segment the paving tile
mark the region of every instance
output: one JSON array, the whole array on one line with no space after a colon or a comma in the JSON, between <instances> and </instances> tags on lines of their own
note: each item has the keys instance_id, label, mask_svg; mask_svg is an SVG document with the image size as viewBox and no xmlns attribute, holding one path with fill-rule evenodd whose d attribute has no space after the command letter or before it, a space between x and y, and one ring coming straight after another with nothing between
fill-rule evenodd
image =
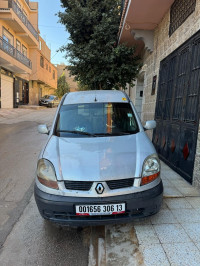
<instances>
[{"instance_id":1,"label":"paving tile","mask_svg":"<svg viewBox=\"0 0 200 266\"><path fill-rule=\"evenodd\" d=\"M195 244L199 250L200 252L200 242L198 241L199 242L195 242Z\"/></svg>"},{"instance_id":2,"label":"paving tile","mask_svg":"<svg viewBox=\"0 0 200 266\"><path fill-rule=\"evenodd\" d=\"M138 225L134 226L139 243L140 244L157 244L155 243L159 244L160 243L158 238L152 225Z\"/></svg>"},{"instance_id":3,"label":"paving tile","mask_svg":"<svg viewBox=\"0 0 200 266\"><path fill-rule=\"evenodd\" d=\"M162 203L161 209L168 209L168 205L166 204L165 199L164 199Z\"/></svg>"},{"instance_id":4,"label":"paving tile","mask_svg":"<svg viewBox=\"0 0 200 266\"><path fill-rule=\"evenodd\" d=\"M147 217L143 218L135 219L133 223L135 225L151 225L152 223L151 222L151 218L150 217Z\"/></svg>"},{"instance_id":5,"label":"paving tile","mask_svg":"<svg viewBox=\"0 0 200 266\"><path fill-rule=\"evenodd\" d=\"M176 218L180 223L183 223L200 222L200 211L197 209L171 209L171 211Z\"/></svg>"},{"instance_id":6,"label":"paving tile","mask_svg":"<svg viewBox=\"0 0 200 266\"><path fill-rule=\"evenodd\" d=\"M173 185L168 179L164 179L162 180L164 188L167 187L172 187Z\"/></svg>"},{"instance_id":7,"label":"paving tile","mask_svg":"<svg viewBox=\"0 0 200 266\"><path fill-rule=\"evenodd\" d=\"M166 186L168 187L164 187L164 197L183 197L183 194L173 186L170 187Z\"/></svg>"},{"instance_id":8,"label":"paving tile","mask_svg":"<svg viewBox=\"0 0 200 266\"><path fill-rule=\"evenodd\" d=\"M169 181L168 180L166 176L165 178L165 176L161 174L161 177L162 181L165 180Z\"/></svg>"},{"instance_id":9,"label":"paving tile","mask_svg":"<svg viewBox=\"0 0 200 266\"><path fill-rule=\"evenodd\" d=\"M198 209L200 209L200 197L186 197L186 200L191 204L193 208Z\"/></svg>"},{"instance_id":10,"label":"paving tile","mask_svg":"<svg viewBox=\"0 0 200 266\"><path fill-rule=\"evenodd\" d=\"M191 186L185 187L181 186L177 188L184 196L192 196L190 197L200 196L200 190L195 188Z\"/></svg>"},{"instance_id":11,"label":"paving tile","mask_svg":"<svg viewBox=\"0 0 200 266\"><path fill-rule=\"evenodd\" d=\"M153 226L156 232L161 243L180 243L191 242L191 239L190 239L185 231L180 224L166 224L164 225L155 225Z\"/></svg>"},{"instance_id":12,"label":"paving tile","mask_svg":"<svg viewBox=\"0 0 200 266\"><path fill-rule=\"evenodd\" d=\"M178 209L189 208L189 209L193 208L189 202L184 198L168 198L166 199L165 200L165 201L167 205L170 209Z\"/></svg>"},{"instance_id":13,"label":"paving tile","mask_svg":"<svg viewBox=\"0 0 200 266\"><path fill-rule=\"evenodd\" d=\"M190 242L188 243L182 243L181 245L176 243L177 244L163 244L163 247L170 262L170 265L173 266L199 266L200 264L200 253L198 249L195 245L194 243Z\"/></svg>"},{"instance_id":14,"label":"paving tile","mask_svg":"<svg viewBox=\"0 0 200 266\"><path fill-rule=\"evenodd\" d=\"M175 180L182 180L183 178L178 174L171 169L169 168L166 170L162 170L162 174L166 177L168 177L166 178L170 181Z\"/></svg>"},{"instance_id":15,"label":"paving tile","mask_svg":"<svg viewBox=\"0 0 200 266\"><path fill-rule=\"evenodd\" d=\"M182 225L185 230L189 236L192 240L192 241L196 242L200 241L200 224L198 223L183 223Z\"/></svg>"},{"instance_id":16,"label":"paving tile","mask_svg":"<svg viewBox=\"0 0 200 266\"><path fill-rule=\"evenodd\" d=\"M168 266L170 265L166 255L161 245L159 244L146 245L144 244L145 245L140 245L140 250L143 254L144 264L146 266Z\"/></svg>"},{"instance_id":17,"label":"paving tile","mask_svg":"<svg viewBox=\"0 0 200 266\"><path fill-rule=\"evenodd\" d=\"M171 178L170 183L176 187L178 190L181 186L182 187L188 188L186 187L191 188L192 188L192 185L186 181L182 178L182 180L176 179L172 179Z\"/></svg>"},{"instance_id":18,"label":"paving tile","mask_svg":"<svg viewBox=\"0 0 200 266\"><path fill-rule=\"evenodd\" d=\"M171 211L167 209L161 209L158 213L150 217L151 219L152 224L170 224L177 223L177 221Z\"/></svg>"}]
</instances>

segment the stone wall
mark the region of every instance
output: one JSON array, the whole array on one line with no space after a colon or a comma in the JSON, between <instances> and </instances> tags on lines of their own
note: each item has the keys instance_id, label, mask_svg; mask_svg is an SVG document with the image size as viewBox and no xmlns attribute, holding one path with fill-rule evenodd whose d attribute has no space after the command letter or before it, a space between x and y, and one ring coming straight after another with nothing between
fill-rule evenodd
<instances>
[{"instance_id":1,"label":"stone wall","mask_svg":"<svg viewBox=\"0 0 200 266\"><path fill-rule=\"evenodd\" d=\"M160 62L186 41L198 31L200 30L200 0L197 0L195 10L179 28L169 37L170 10L168 11L164 18L155 30L154 35L154 49L153 53L146 52L144 56L144 65L146 65L146 69L144 85L144 90L142 110L142 121L154 119L157 94L157 89L158 85ZM200 187L200 128L198 132L197 148L194 168L193 177L193 185ZM153 78L156 74L157 76L156 92L155 95L151 95L152 84ZM148 136L152 139L152 132L148 132Z\"/></svg>"},{"instance_id":2,"label":"stone wall","mask_svg":"<svg viewBox=\"0 0 200 266\"><path fill-rule=\"evenodd\" d=\"M143 106L142 113L142 121L154 119L156 99L157 97L157 92L159 73L160 61L161 61L187 40L198 31L200 30L200 0L197 0L196 7L195 11L191 14L183 24L169 37L170 9L167 13L161 22L155 30L154 37L154 52L152 53L146 52L144 58L144 64L147 66L146 71L144 86ZM151 95L152 84L153 78L156 74L157 76L156 92L155 95Z\"/></svg>"}]
</instances>

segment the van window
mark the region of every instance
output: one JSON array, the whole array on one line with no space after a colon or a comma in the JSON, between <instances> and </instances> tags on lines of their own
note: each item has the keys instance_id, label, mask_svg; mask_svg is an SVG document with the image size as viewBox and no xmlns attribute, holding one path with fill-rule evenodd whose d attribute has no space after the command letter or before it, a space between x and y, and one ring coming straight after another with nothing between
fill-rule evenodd
<instances>
[{"instance_id":1,"label":"van window","mask_svg":"<svg viewBox=\"0 0 200 266\"><path fill-rule=\"evenodd\" d=\"M56 127L57 135L60 136L67 136L71 133L66 131L79 131L86 132L97 135L102 136L108 136L112 135L114 136L118 135L131 134L136 134L139 130L133 111L129 103L91 103L83 104L70 104L62 106L59 113L59 116Z\"/></svg>"}]
</instances>

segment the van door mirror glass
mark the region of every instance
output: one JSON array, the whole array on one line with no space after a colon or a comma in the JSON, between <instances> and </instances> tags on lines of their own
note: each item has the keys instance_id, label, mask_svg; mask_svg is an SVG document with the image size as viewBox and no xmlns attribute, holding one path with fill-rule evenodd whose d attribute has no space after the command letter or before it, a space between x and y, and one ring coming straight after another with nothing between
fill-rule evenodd
<instances>
[{"instance_id":1,"label":"van door mirror glass","mask_svg":"<svg viewBox=\"0 0 200 266\"><path fill-rule=\"evenodd\" d=\"M42 134L49 134L49 131L46 125L39 125L38 128L38 132Z\"/></svg>"},{"instance_id":2,"label":"van door mirror glass","mask_svg":"<svg viewBox=\"0 0 200 266\"><path fill-rule=\"evenodd\" d=\"M156 121L154 120L149 120L151 121L146 121L145 125L144 126L145 131L146 130L150 130L156 128Z\"/></svg>"}]
</instances>

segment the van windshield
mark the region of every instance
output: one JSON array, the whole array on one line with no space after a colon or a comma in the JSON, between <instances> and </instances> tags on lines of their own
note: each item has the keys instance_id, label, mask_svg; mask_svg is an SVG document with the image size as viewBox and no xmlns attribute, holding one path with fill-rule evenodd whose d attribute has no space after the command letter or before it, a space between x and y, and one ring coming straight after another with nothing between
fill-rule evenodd
<instances>
[{"instance_id":1,"label":"van windshield","mask_svg":"<svg viewBox=\"0 0 200 266\"><path fill-rule=\"evenodd\" d=\"M138 125L134 114L132 109L129 103L86 103L82 104L70 104L62 106L59 112L55 131L57 136L75 137L86 136L116 136L121 135L134 134L139 131Z\"/></svg>"}]
</instances>

